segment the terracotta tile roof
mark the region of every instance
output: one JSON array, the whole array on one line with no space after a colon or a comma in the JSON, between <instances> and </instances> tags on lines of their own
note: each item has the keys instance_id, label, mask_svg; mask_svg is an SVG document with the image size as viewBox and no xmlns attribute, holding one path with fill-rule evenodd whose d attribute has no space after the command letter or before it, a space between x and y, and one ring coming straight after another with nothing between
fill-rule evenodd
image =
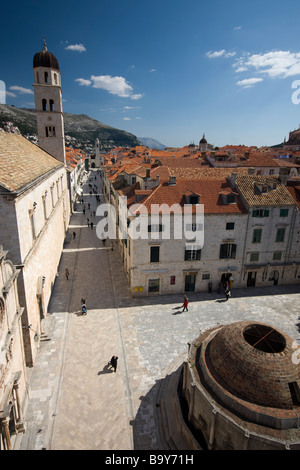
<instances>
[{"instance_id":1,"label":"terracotta tile roof","mask_svg":"<svg viewBox=\"0 0 300 470\"><path fill-rule=\"evenodd\" d=\"M169 172L171 176L175 176L178 178L190 179L209 178L220 178L228 176L234 171L236 173L240 175L248 175L248 169L239 167L235 168L218 168L206 166L196 168L170 168Z\"/></svg>"},{"instance_id":2,"label":"terracotta tile roof","mask_svg":"<svg viewBox=\"0 0 300 470\"><path fill-rule=\"evenodd\" d=\"M254 176L237 176L236 182L236 186L239 192L242 196L248 205L262 206L273 205L293 205L296 204L288 190L284 185L279 182L278 178L274 177ZM261 193L258 188L257 184L265 184L272 188L273 183L276 183L276 189L269 189L266 193Z\"/></svg>"},{"instance_id":3,"label":"terracotta tile roof","mask_svg":"<svg viewBox=\"0 0 300 470\"><path fill-rule=\"evenodd\" d=\"M293 198L295 202L296 202L300 210L300 185L298 186L287 186L287 189Z\"/></svg>"},{"instance_id":4,"label":"terracotta tile roof","mask_svg":"<svg viewBox=\"0 0 300 470\"><path fill-rule=\"evenodd\" d=\"M170 207L174 204L179 204L183 211L183 206L188 203L187 196L193 194L200 196L199 203L204 205L204 214L231 213L245 213L246 211L239 196L236 197L236 202L228 204L225 204L220 193L223 191L233 192L229 183L225 178L217 179L209 179L207 178L199 180L178 180L175 185L169 185L165 184L159 186L152 191L151 195L142 202L150 213L152 204L166 204Z\"/></svg>"},{"instance_id":5,"label":"terracotta tile roof","mask_svg":"<svg viewBox=\"0 0 300 470\"><path fill-rule=\"evenodd\" d=\"M11 192L17 192L28 185L49 172L64 165L62 163L22 136L8 133L0 133L0 186Z\"/></svg>"}]
</instances>

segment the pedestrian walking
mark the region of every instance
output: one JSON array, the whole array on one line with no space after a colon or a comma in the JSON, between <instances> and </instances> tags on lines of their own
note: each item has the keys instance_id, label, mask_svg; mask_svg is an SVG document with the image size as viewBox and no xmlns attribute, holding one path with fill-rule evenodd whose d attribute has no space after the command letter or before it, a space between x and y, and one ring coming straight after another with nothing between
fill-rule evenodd
<instances>
[{"instance_id":1,"label":"pedestrian walking","mask_svg":"<svg viewBox=\"0 0 300 470\"><path fill-rule=\"evenodd\" d=\"M227 302L229 298L231 295L231 293L228 287L225 291L226 299Z\"/></svg>"},{"instance_id":2,"label":"pedestrian walking","mask_svg":"<svg viewBox=\"0 0 300 470\"><path fill-rule=\"evenodd\" d=\"M85 303L84 304L83 303L81 307L82 311L82 315L87 315L87 308Z\"/></svg>"},{"instance_id":3,"label":"pedestrian walking","mask_svg":"<svg viewBox=\"0 0 300 470\"><path fill-rule=\"evenodd\" d=\"M87 218L87 224L89 228L90 225L89 218Z\"/></svg>"},{"instance_id":4,"label":"pedestrian walking","mask_svg":"<svg viewBox=\"0 0 300 470\"><path fill-rule=\"evenodd\" d=\"M77 239L76 238L76 232L73 232L73 240Z\"/></svg>"},{"instance_id":5,"label":"pedestrian walking","mask_svg":"<svg viewBox=\"0 0 300 470\"><path fill-rule=\"evenodd\" d=\"M85 216L85 207L83 207L83 213Z\"/></svg>"},{"instance_id":6,"label":"pedestrian walking","mask_svg":"<svg viewBox=\"0 0 300 470\"><path fill-rule=\"evenodd\" d=\"M69 271L67 267L65 271L66 278L68 281L69 275L70 274Z\"/></svg>"},{"instance_id":7,"label":"pedestrian walking","mask_svg":"<svg viewBox=\"0 0 300 470\"><path fill-rule=\"evenodd\" d=\"M93 222L90 223L91 229L92 231L93 229Z\"/></svg>"},{"instance_id":8,"label":"pedestrian walking","mask_svg":"<svg viewBox=\"0 0 300 470\"><path fill-rule=\"evenodd\" d=\"M187 296L185 294L184 298L183 309L184 312L185 310L188 311L188 303L189 301Z\"/></svg>"},{"instance_id":9,"label":"pedestrian walking","mask_svg":"<svg viewBox=\"0 0 300 470\"><path fill-rule=\"evenodd\" d=\"M114 249L114 244L112 240L111 245L111 251L115 250Z\"/></svg>"},{"instance_id":10,"label":"pedestrian walking","mask_svg":"<svg viewBox=\"0 0 300 470\"><path fill-rule=\"evenodd\" d=\"M83 296L81 299L81 304L83 304L81 305L86 304L86 300Z\"/></svg>"},{"instance_id":11,"label":"pedestrian walking","mask_svg":"<svg viewBox=\"0 0 300 470\"><path fill-rule=\"evenodd\" d=\"M112 356L112 357L108 364L109 365L114 369L114 372L116 372L117 367L117 363L118 357L116 355Z\"/></svg>"}]
</instances>

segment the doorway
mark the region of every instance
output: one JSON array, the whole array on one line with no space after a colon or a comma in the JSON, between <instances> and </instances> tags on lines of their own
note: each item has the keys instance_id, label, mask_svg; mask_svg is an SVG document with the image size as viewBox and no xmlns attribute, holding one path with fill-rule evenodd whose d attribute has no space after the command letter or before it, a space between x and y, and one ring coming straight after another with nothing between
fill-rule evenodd
<instances>
[{"instance_id":1,"label":"doorway","mask_svg":"<svg viewBox=\"0 0 300 470\"><path fill-rule=\"evenodd\" d=\"M185 292L193 292L195 291L196 275L197 274L190 274L185 276Z\"/></svg>"},{"instance_id":2,"label":"doorway","mask_svg":"<svg viewBox=\"0 0 300 470\"><path fill-rule=\"evenodd\" d=\"M249 287L251 286L255 286L256 282L256 272L248 272L247 285Z\"/></svg>"},{"instance_id":3,"label":"doorway","mask_svg":"<svg viewBox=\"0 0 300 470\"><path fill-rule=\"evenodd\" d=\"M270 273L269 281L273 281L273 285L278 285L279 273L277 270L275 270Z\"/></svg>"}]
</instances>

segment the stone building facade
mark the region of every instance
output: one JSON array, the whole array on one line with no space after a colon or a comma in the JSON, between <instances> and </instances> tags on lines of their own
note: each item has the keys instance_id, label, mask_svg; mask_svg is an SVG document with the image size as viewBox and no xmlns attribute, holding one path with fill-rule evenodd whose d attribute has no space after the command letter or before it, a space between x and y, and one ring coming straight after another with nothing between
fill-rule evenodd
<instances>
[{"instance_id":1,"label":"stone building facade","mask_svg":"<svg viewBox=\"0 0 300 470\"><path fill-rule=\"evenodd\" d=\"M40 334L41 330L41 322L47 313L47 309L57 272L70 215L69 202L65 165L60 162L21 136L1 133L0 138L0 218L5 222L1 224L0 235L1 242L5 249L9 250L11 260L20 271L18 278L18 287L20 303L24 309L23 318L26 364L32 367L37 352L38 344L34 340L30 330L26 329L29 325Z\"/></svg>"},{"instance_id":2,"label":"stone building facade","mask_svg":"<svg viewBox=\"0 0 300 470\"><path fill-rule=\"evenodd\" d=\"M17 279L20 271L16 269L12 262L7 256L7 252L0 245L0 450L12 450L14 441L18 433L24 431L23 414L24 405L27 398L27 394L26 390L27 380L24 348L23 341L22 319L23 309L20 305L18 296Z\"/></svg>"}]
</instances>

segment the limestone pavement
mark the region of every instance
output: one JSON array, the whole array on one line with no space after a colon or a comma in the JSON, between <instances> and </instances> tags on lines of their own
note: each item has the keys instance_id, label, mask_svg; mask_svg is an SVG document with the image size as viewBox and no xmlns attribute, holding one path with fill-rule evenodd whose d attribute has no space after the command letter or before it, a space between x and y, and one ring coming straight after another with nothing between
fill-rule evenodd
<instances>
[{"instance_id":1,"label":"limestone pavement","mask_svg":"<svg viewBox=\"0 0 300 470\"><path fill-rule=\"evenodd\" d=\"M43 323L43 333L35 366L29 370L29 400L25 417L26 432L18 437L17 450L162 450L156 425L154 396L160 381L179 366L187 356L188 343L197 337L200 331L218 325L240 320L262 321L280 329L288 334L300 344L300 286L236 289L232 289L232 297L225 303L223 294L211 293L191 293L188 312L182 312L183 294L133 298L130 293L126 276L116 244L112 252L109 240L105 245L95 232L99 218L92 215L98 204L94 194L89 195L89 184L97 185L98 195L102 190L100 177L96 171L91 171L83 188L86 210L83 214L83 204L79 204L70 221L69 232L70 236L64 248L47 315ZM108 366L108 362L114 353L119 357L116 374ZM86 298L88 314L82 317L80 301L82 297ZM87 218L95 223L93 229L87 224ZM65 276L66 267L70 272L69 280Z\"/></svg>"}]
</instances>

